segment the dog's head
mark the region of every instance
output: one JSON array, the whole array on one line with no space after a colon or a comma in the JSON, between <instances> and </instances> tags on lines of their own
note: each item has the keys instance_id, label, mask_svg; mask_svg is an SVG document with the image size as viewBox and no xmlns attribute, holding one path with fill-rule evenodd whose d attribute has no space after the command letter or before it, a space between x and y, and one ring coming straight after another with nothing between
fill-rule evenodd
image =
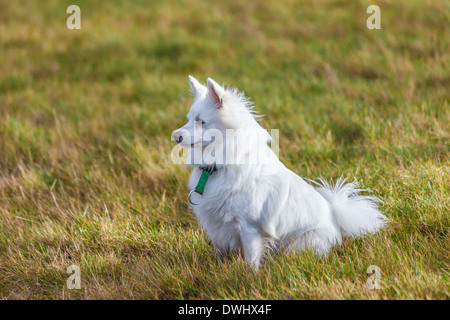
<instances>
[{"instance_id":1,"label":"dog's head","mask_svg":"<svg viewBox=\"0 0 450 320\"><path fill-rule=\"evenodd\" d=\"M271 139L267 131L262 128L256 120L257 116L253 111L252 105L244 94L233 88L224 88L209 77L206 87L190 76L189 80L193 98L193 102L187 117L188 122L182 127L173 132L172 139L179 145L188 149L188 157L185 164L230 164L247 163L250 154L257 158L260 154L260 150L266 150Z\"/></svg>"},{"instance_id":2,"label":"dog's head","mask_svg":"<svg viewBox=\"0 0 450 320\"><path fill-rule=\"evenodd\" d=\"M229 94L224 88L211 79L207 79L207 86L204 86L193 77L189 75L189 80L191 91L193 95L193 103L187 116L188 122L182 127L174 131L172 135L174 141L182 146L191 148L204 147L211 142L203 138L205 130L218 130L223 131L226 129L221 120L221 113L226 103L226 99Z\"/></svg>"},{"instance_id":3,"label":"dog's head","mask_svg":"<svg viewBox=\"0 0 450 320\"><path fill-rule=\"evenodd\" d=\"M188 122L182 127L174 131L172 135L173 140L184 147L192 148L203 147L207 146L212 140L207 137L214 136L219 132L224 136L226 129L261 129L255 118L256 117L250 102L244 95L235 89L226 89L208 77L206 86L203 85L190 75L189 80L191 91L193 95L193 103L187 116Z\"/></svg>"}]
</instances>

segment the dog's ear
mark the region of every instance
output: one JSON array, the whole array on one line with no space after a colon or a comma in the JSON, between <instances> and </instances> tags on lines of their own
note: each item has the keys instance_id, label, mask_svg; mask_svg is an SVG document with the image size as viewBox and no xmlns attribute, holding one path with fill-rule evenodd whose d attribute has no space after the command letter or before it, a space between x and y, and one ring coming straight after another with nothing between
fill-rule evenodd
<instances>
[{"instance_id":1,"label":"dog's ear","mask_svg":"<svg viewBox=\"0 0 450 320\"><path fill-rule=\"evenodd\" d=\"M194 98L206 91L206 87L193 77L189 75L189 82L192 94L193 94Z\"/></svg>"},{"instance_id":2,"label":"dog's ear","mask_svg":"<svg viewBox=\"0 0 450 320\"><path fill-rule=\"evenodd\" d=\"M213 102L217 104L217 108L222 108L223 106L223 100L225 93L225 91L223 87L222 87L213 80L210 78L208 78L207 83L208 93L209 97L213 100Z\"/></svg>"}]
</instances>

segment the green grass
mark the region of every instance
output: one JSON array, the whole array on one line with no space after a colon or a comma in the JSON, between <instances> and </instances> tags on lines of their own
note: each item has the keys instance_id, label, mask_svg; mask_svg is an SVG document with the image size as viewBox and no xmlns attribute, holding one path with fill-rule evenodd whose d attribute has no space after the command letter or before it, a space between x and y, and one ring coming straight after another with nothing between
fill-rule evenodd
<instances>
[{"instance_id":1,"label":"green grass","mask_svg":"<svg viewBox=\"0 0 450 320\"><path fill-rule=\"evenodd\" d=\"M376 1L381 9L381 30L368 30L366 25L368 1L282 1L94 1L51 1L0 1L0 298L9 299L336 299L450 299L449 247L450 159L450 67L449 6L447 1ZM280 129L280 157L287 167L305 178L354 178L383 200L382 209L393 223L381 233L363 239L347 240L323 260L308 252L270 257L256 274L239 257L224 265L217 263L212 246L187 205L189 170L170 162L171 132L182 125L191 102L187 80L188 73L204 81L208 77L238 87L255 102L265 128ZM78 3L82 15L81 30L66 29L66 7ZM67 267L73 264L81 267L81 290L66 289ZM374 264L382 270L380 290L368 290L366 269Z\"/></svg>"}]
</instances>

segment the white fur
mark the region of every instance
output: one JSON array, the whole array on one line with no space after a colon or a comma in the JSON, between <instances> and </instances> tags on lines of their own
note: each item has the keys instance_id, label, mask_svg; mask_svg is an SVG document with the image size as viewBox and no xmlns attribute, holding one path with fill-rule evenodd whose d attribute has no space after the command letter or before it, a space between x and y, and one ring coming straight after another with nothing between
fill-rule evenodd
<instances>
[{"instance_id":1,"label":"white fur","mask_svg":"<svg viewBox=\"0 0 450 320\"><path fill-rule=\"evenodd\" d=\"M188 124L174 132L173 136L176 141L187 131L192 138L195 132L213 128L223 132L227 129L250 129L258 134L232 141L236 145L237 156L242 164L227 164L219 165L219 169L209 177L203 195L203 202L193 207L196 216L207 232L217 253L222 256L232 252L242 252L246 262L257 268L260 264L265 249L272 248L304 249L308 247L320 254L327 254L333 245L341 243L343 236L359 236L375 232L389 220L378 210L376 197L359 195L360 190L355 183L345 184L345 180L341 179L333 186L322 180L318 186L314 187L283 165L268 145L271 136L258 123L249 101L235 89L225 89L209 78L206 87L190 76L191 90L194 96L194 101L188 116ZM200 165L194 165L189 184L189 189L194 189L201 175ZM190 148L206 148L204 142L186 138L180 144ZM246 161L257 148L260 154L258 163L251 164ZM195 125L196 118L205 122L202 129ZM222 147L226 150L231 141L224 141Z\"/></svg>"}]
</instances>

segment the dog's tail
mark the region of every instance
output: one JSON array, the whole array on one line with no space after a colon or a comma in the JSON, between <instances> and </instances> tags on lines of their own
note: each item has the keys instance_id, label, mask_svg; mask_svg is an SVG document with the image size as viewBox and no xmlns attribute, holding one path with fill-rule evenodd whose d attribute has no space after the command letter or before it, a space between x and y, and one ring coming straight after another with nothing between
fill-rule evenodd
<instances>
[{"instance_id":1,"label":"dog's tail","mask_svg":"<svg viewBox=\"0 0 450 320\"><path fill-rule=\"evenodd\" d=\"M360 192L365 190L359 189L356 182L346 183L346 180L341 177L337 181L335 185L333 186L324 180L319 179L320 182L317 188L318 192L331 204L334 215L341 230L343 236L357 237L369 233L374 233L387 224L389 221L378 208L379 199L374 196L361 195Z\"/></svg>"}]
</instances>

